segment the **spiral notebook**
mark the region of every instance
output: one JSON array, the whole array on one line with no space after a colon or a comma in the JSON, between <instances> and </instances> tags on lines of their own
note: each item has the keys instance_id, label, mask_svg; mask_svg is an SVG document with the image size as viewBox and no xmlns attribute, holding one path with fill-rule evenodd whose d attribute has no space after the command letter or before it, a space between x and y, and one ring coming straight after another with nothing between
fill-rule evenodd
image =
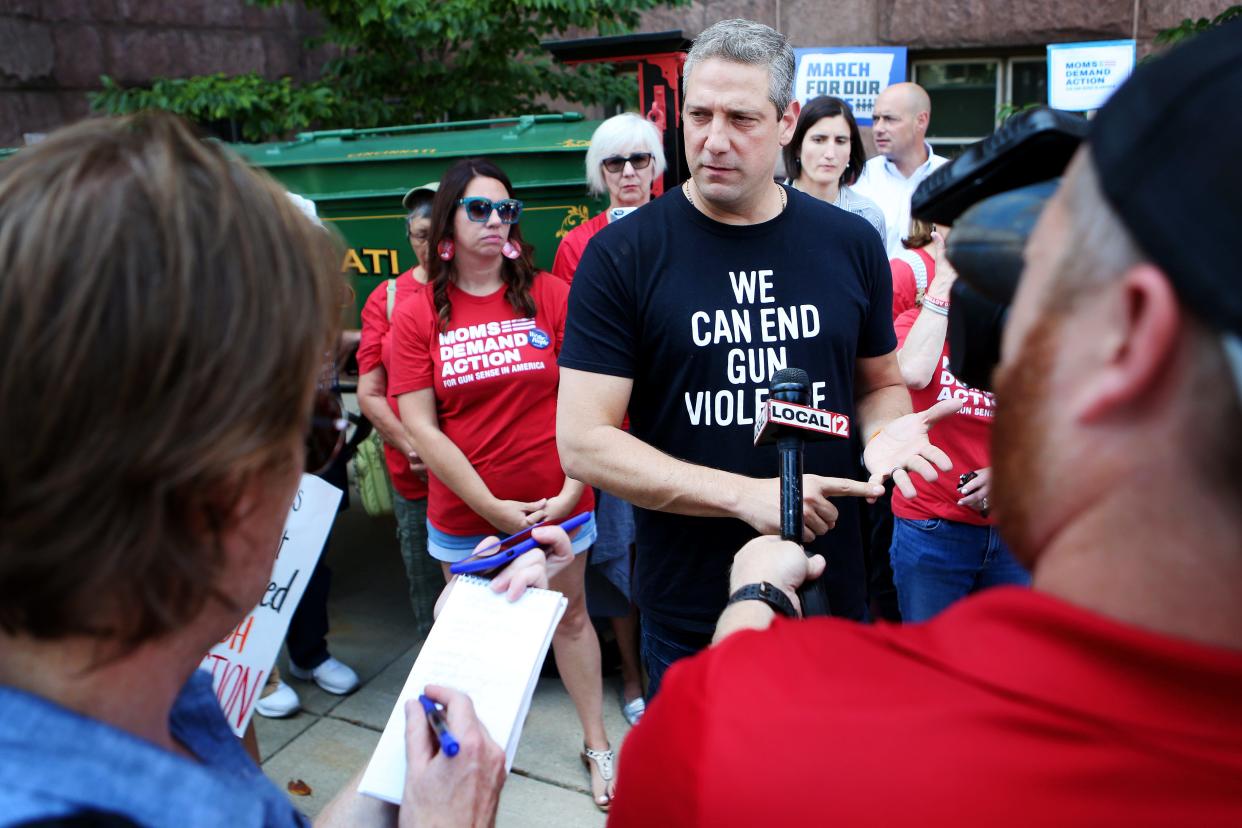
<instances>
[{"instance_id":1,"label":"spiral notebook","mask_svg":"<svg viewBox=\"0 0 1242 828\"><path fill-rule=\"evenodd\" d=\"M416 660L359 785L359 792L399 805L405 780L405 702L418 696L429 683L452 687L469 694L479 717L492 739L506 749L506 770L511 768L542 664L568 602L560 592L531 588L516 603L490 590L487 580L470 576L459 576Z\"/></svg>"}]
</instances>

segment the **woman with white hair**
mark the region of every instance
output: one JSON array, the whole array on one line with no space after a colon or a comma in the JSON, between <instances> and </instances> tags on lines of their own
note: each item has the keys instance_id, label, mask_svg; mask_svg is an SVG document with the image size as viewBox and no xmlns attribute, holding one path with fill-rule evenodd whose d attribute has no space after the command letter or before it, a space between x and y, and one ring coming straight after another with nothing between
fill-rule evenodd
<instances>
[{"instance_id":1,"label":"woman with white hair","mask_svg":"<svg viewBox=\"0 0 1242 828\"><path fill-rule=\"evenodd\" d=\"M554 261L552 274L572 284L575 270L591 238L608 223L651 201L654 180L665 172L666 165L660 133L653 123L634 113L624 113L607 119L595 130L585 159L586 173L592 194L609 196L609 209L571 230L560 242ZM618 644L622 674L622 713L631 725L636 724L645 711L637 634L637 611L631 600L630 585L634 536L633 507L629 503L598 490L596 508L598 537L592 549L587 578L588 600L592 616L609 618Z\"/></svg>"},{"instance_id":2,"label":"woman with white hair","mask_svg":"<svg viewBox=\"0 0 1242 828\"><path fill-rule=\"evenodd\" d=\"M609 194L609 206L607 210L570 231L561 241L555 257L552 274L571 284L578 263L591 238L611 221L651 201L653 181L664 173L666 165L660 133L653 124L635 113L623 113L606 120L594 131L585 161L589 190L595 195Z\"/></svg>"}]
</instances>

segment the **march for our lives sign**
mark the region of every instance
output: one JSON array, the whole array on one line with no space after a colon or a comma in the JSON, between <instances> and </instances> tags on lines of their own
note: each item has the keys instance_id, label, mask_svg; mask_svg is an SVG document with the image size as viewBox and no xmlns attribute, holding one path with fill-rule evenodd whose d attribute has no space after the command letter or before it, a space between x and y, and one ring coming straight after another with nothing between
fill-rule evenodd
<instances>
[{"instance_id":1,"label":"march for our lives sign","mask_svg":"<svg viewBox=\"0 0 1242 828\"><path fill-rule=\"evenodd\" d=\"M1047 45L1049 105L1053 108L1070 111L1083 111L1099 109L1109 97L1132 73L1135 63L1135 40L1112 41Z\"/></svg>"},{"instance_id":2,"label":"march for our lives sign","mask_svg":"<svg viewBox=\"0 0 1242 828\"><path fill-rule=\"evenodd\" d=\"M863 126L871 126L875 99L882 90L892 84L906 80L907 52L906 47L817 47L795 49L797 64L793 96L804 106L809 100L824 94L844 99L850 106L858 123Z\"/></svg>"}]
</instances>

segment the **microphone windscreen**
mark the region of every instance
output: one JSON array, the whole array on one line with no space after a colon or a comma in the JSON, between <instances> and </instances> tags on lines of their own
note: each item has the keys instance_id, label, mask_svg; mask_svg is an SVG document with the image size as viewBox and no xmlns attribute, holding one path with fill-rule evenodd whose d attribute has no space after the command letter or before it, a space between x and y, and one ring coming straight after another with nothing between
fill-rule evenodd
<instances>
[{"instance_id":1,"label":"microphone windscreen","mask_svg":"<svg viewBox=\"0 0 1242 828\"><path fill-rule=\"evenodd\" d=\"M795 384L804 388L809 388L810 382L808 373L804 370L799 368L784 368L775 372L772 377L770 385L774 387L780 384Z\"/></svg>"}]
</instances>

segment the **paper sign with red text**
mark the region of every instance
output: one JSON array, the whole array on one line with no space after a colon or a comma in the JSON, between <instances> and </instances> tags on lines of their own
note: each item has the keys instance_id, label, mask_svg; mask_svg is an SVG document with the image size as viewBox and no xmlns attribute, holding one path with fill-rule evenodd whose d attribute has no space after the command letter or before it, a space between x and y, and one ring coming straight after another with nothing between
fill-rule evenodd
<instances>
[{"instance_id":1,"label":"paper sign with red text","mask_svg":"<svg viewBox=\"0 0 1242 828\"><path fill-rule=\"evenodd\" d=\"M318 477L303 475L282 533L273 570L265 593L258 604L234 629L209 651L199 667L212 675L214 690L230 726L240 738L249 722L287 632L292 614L300 601L332 527L343 492Z\"/></svg>"}]
</instances>

